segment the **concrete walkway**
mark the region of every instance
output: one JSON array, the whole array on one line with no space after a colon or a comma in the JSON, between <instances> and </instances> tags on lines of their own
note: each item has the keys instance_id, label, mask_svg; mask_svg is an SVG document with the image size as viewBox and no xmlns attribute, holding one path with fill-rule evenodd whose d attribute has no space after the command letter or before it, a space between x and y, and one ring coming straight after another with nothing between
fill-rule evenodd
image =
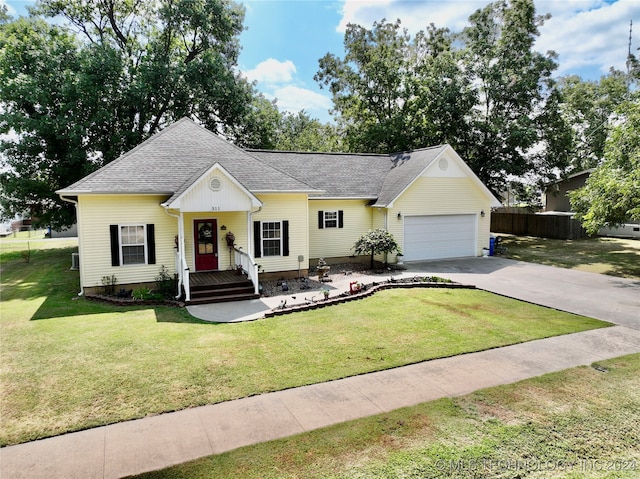
<instances>
[{"instance_id":1,"label":"concrete walkway","mask_svg":"<svg viewBox=\"0 0 640 479\"><path fill-rule=\"evenodd\" d=\"M477 390L633 353L640 353L640 282L552 268L496 258L481 258L454 261L413 264L399 276L435 274L510 296L610 321L617 326L540 340L469 354L298 388L101 427L0 449L0 478L117 478L162 468L241 447L287 436L440 398L461 395ZM247 303L228 303L225 307L199 311L206 319L225 322L259 318L267 310L278 305L283 296ZM347 289L352 277L332 284L336 294ZM381 281L384 276L357 278L361 282Z\"/></svg>"},{"instance_id":2,"label":"concrete walkway","mask_svg":"<svg viewBox=\"0 0 640 479\"><path fill-rule=\"evenodd\" d=\"M640 332L620 325L427 362L320 384L303 387L111 425L0 449L0 475L3 479L36 478L117 478L163 468L213 454L219 454L236 448L297 434L331 425L441 398L466 394L474 391L623 355L640 352Z\"/></svg>"}]
</instances>

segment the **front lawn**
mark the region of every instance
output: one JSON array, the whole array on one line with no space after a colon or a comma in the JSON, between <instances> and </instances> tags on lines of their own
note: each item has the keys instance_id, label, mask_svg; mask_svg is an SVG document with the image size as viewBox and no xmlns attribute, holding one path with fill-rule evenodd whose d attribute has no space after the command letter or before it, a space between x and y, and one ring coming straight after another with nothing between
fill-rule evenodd
<instances>
[{"instance_id":1,"label":"front lawn","mask_svg":"<svg viewBox=\"0 0 640 479\"><path fill-rule=\"evenodd\" d=\"M609 275L634 279L640 279L640 240L629 239L597 237L577 240L561 240L523 236L501 235L504 239L504 245L508 248L505 257L522 261Z\"/></svg>"},{"instance_id":2,"label":"front lawn","mask_svg":"<svg viewBox=\"0 0 640 479\"><path fill-rule=\"evenodd\" d=\"M47 243L31 247L30 263L26 263L19 250L2 253L2 279L0 377L1 445L8 445L119 421L364 373L431 359L605 326L604 322L527 304L476 290L387 290L367 299L329 308L243 324L211 324L192 319L186 310L168 307L118 307L90 302L78 296L78 273L69 270L72 248L42 249Z\"/></svg>"},{"instance_id":3,"label":"front lawn","mask_svg":"<svg viewBox=\"0 0 640 479\"><path fill-rule=\"evenodd\" d=\"M566 370L507 385L487 389L457 398L446 398L346 423L284 439L247 447L163 470L136 476L142 479L278 479L299 478L316 479L476 478L637 478L640 473L640 381L640 354L600 362L608 371L604 373L586 366Z\"/></svg>"}]
</instances>

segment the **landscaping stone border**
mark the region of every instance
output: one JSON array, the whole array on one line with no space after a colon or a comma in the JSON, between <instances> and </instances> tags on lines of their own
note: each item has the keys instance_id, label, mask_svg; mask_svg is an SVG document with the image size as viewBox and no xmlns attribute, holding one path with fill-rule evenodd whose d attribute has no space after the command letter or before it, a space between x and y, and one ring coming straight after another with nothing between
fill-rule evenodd
<instances>
[{"instance_id":1,"label":"landscaping stone border","mask_svg":"<svg viewBox=\"0 0 640 479\"><path fill-rule=\"evenodd\" d=\"M184 302L175 300L140 300L127 297L118 297L106 295L92 294L86 294L85 296L87 300L108 304L119 306L161 306L182 307L186 306Z\"/></svg>"},{"instance_id":2,"label":"landscaping stone border","mask_svg":"<svg viewBox=\"0 0 640 479\"><path fill-rule=\"evenodd\" d=\"M422 288L466 289L476 289L476 286L463 284L454 282L402 282L401 280L392 282L374 283L363 285L366 289L357 294L343 293L337 296L315 302L294 305L282 308L275 308L265 313L265 318L275 317L298 312L322 308L348 302L362 299L368 297L381 290L399 288L403 289Z\"/></svg>"}]
</instances>

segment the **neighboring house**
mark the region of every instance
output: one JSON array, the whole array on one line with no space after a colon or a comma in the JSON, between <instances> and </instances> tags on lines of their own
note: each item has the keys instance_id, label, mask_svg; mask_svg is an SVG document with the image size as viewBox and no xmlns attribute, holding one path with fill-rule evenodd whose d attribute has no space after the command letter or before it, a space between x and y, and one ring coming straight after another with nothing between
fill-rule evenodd
<instances>
[{"instance_id":1,"label":"neighboring house","mask_svg":"<svg viewBox=\"0 0 640 479\"><path fill-rule=\"evenodd\" d=\"M587 180L594 169L589 169L583 171L577 172L550 184L545 188L543 202L546 212L570 212L572 211L568 193L584 186Z\"/></svg>"},{"instance_id":2,"label":"neighboring house","mask_svg":"<svg viewBox=\"0 0 640 479\"><path fill-rule=\"evenodd\" d=\"M92 293L102 286L102 278L114 275L119 285L132 286L153 282L162 264L176 274L189 302L193 275L199 272L236 269L240 264L258 289L258 264L261 277L305 275L320 257L343 261L353 254L352 247L357 238L370 229L384 228L393 234L401 247L405 261L482 255L482 248L489 245L490 210L500 204L449 145L390 155L303 153L240 149L190 120L182 118L111 163L74 184L57 192L63 199L77 204L81 289ZM226 246L229 234L235 247ZM395 261L395 255L379 260Z\"/></svg>"}]
</instances>

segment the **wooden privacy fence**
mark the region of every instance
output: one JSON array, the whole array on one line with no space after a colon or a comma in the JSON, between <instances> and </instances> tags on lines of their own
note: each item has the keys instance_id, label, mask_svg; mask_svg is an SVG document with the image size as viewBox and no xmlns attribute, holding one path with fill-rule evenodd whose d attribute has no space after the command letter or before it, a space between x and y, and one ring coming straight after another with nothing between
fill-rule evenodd
<instances>
[{"instance_id":1,"label":"wooden privacy fence","mask_svg":"<svg viewBox=\"0 0 640 479\"><path fill-rule=\"evenodd\" d=\"M491 214L491 231L495 233L500 233L531 236L547 238L562 239L577 239L589 237L578 221L567 215L548 215L505 213L494 213Z\"/></svg>"}]
</instances>

